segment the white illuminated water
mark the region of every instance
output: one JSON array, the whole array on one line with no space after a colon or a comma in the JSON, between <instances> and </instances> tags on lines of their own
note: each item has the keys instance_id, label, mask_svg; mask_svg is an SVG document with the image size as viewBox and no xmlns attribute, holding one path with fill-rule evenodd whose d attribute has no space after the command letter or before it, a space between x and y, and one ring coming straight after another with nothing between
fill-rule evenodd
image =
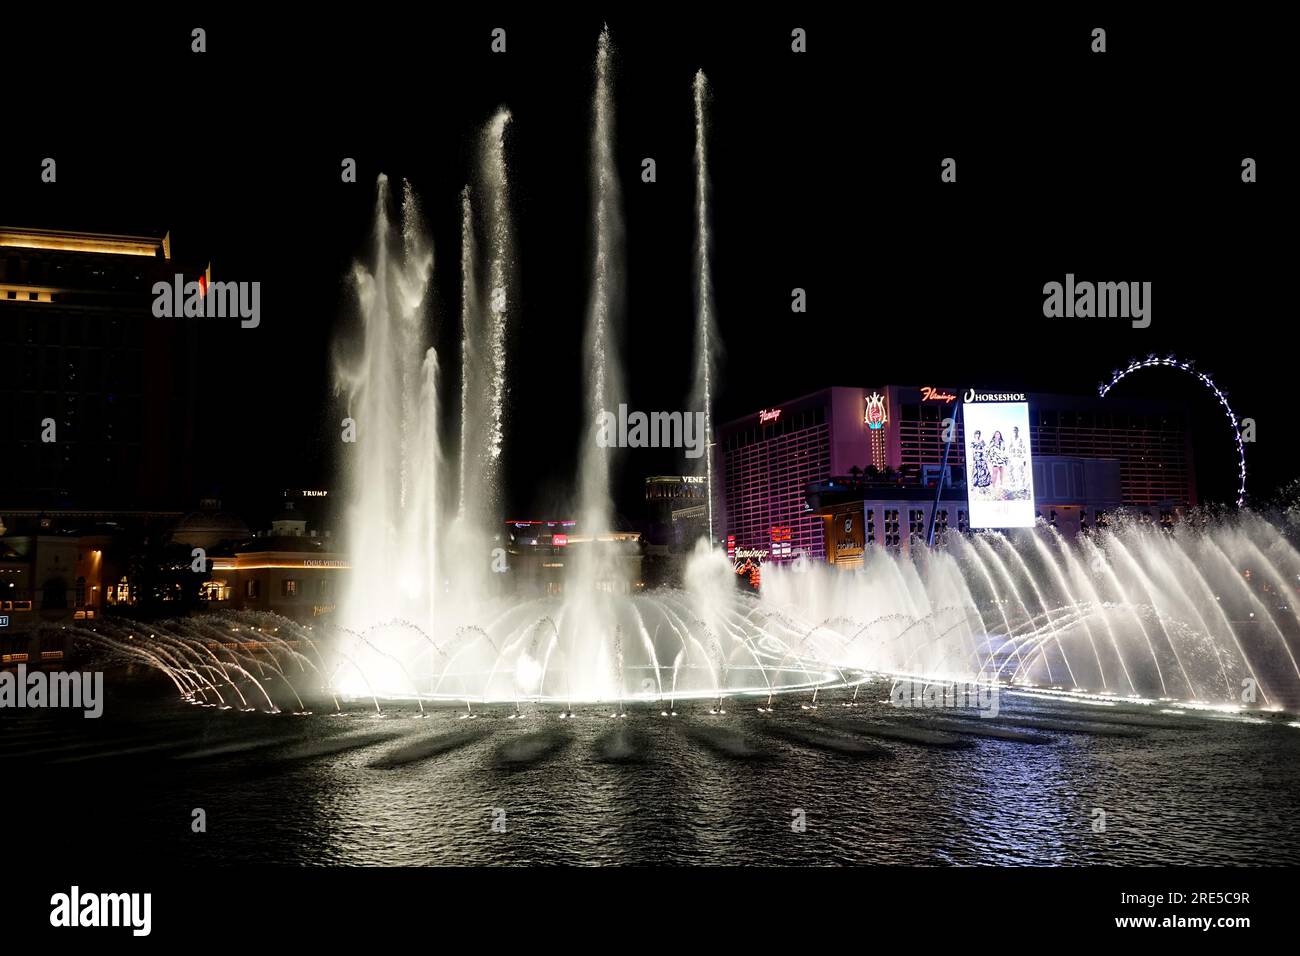
<instances>
[{"instance_id":1,"label":"white illuminated water","mask_svg":"<svg viewBox=\"0 0 1300 956\"><path fill-rule=\"evenodd\" d=\"M693 85L695 114L695 145L694 158L696 178L696 228L695 251L696 273L696 363L694 388L689 406L691 410L702 409L704 416L704 434L708 443L713 443L712 402L716 344L717 339L713 309L710 263L709 176L707 159L705 102L707 94L707 80L702 70L697 72ZM714 540L714 515L713 454L710 446L701 459L706 479L708 540Z\"/></svg>"},{"instance_id":2,"label":"white illuminated water","mask_svg":"<svg viewBox=\"0 0 1300 956\"><path fill-rule=\"evenodd\" d=\"M386 176L378 181L372 269L357 266L354 273L362 320L363 347L355 360L336 364L337 387L346 395L347 416L355 426L355 442L347 443L343 477L350 494L345 521L347 542L354 558L340 602L354 624L361 609L373 601L384 601L395 614L420 620L431 619L437 608L431 583L439 577L439 555L435 540L427 533L442 513L444 485L438 439L438 360L430 341L423 303L433 268L433 253L419 223L419 209L408 184L403 193L400 234L393 236L389 219L389 186Z\"/></svg>"},{"instance_id":3,"label":"white illuminated water","mask_svg":"<svg viewBox=\"0 0 1300 956\"><path fill-rule=\"evenodd\" d=\"M1300 705L1300 673L1295 654L1300 622L1294 598L1300 575L1300 556L1277 528L1259 516L1248 513L1204 524L1188 520L1168 531L1132 520L1067 542L1048 525L1012 534L949 535L942 548L931 551L918 544L912 559L870 550L861 570L842 574L830 566L811 562L802 573L787 567L764 569L763 604L825 624L848 637L839 664L887 672L1021 683L1127 697L1162 698L1290 708Z\"/></svg>"},{"instance_id":4,"label":"white illuminated water","mask_svg":"<svg viewBox=\"0 0 1300 956\"><path fill-rule=\"evenodd\" d=\"M601 413L616 409L623 391L618 362L616 327L623 313L622 267L623 243L620 190L614 150L614 114L610 36L607 27L599 36L595 69L592 111L591 170L594 250L584 349L586 384L586 420L579 451L578 520L585 532L610 530L613 520L610 483L612 449L602 447L593 439ZM586 572L595 575L596 569L589 563Z\"/></svg>"},{"instance_id":5,"label":"white illuminated water","mask_svg":"<svg viewBox=\"0 0 1300 956\"><path fill-rule=\"evenodd\" d=\"M433 491L445 486L434 402L410 393L415 383L399 371L415 344L407 333L429 277L416 220L404 220L402 254L389 251L386 188L381 180L373 271L358 270L364 330L359 367L339 377L367 426L355 450L359 466L349 473L349 542L353 576L339 609L344 638L332 676L343 695L491 700L623 700L715 694L742 689L765 692L846 680L812 639L792 635L784 622L752 622L725 557L702 546L690 564L684 589L630 594L625 545L607 539L615 529L610 487L613 450L594 441L597 416L619 404L622 386L617 334L622 318L623 230L615 155L611 47L607 30L600 35L594 73L591 152L593 254L585 349L586 421L575 480L579 536L595 539L569 548L564 597L528 594L501 572L499 487L507 374L506 323L512 313L509 284L512 250L504 137L510 114L498 113L482 136L477 182L462 195L462 403L455 510L440 496L416 505L391 485L427 462ZM705 196L700 193L698 246L702 345L708 350L710 328ZM698 176L704 185L703 112L698 112ZM704 361L702 403L709 405L709 362ZM407 540L424 542L420 552L396 546ZM702 111L703 79L696 80L697 110ZM475 223L485 225L481 246Z\"/></svg>"},{"instance_id":6,"label":"white illuminated water","mask_svg":"<svg viewBox=\"0 0 1300 956\"><path fill-rule=\"evenodd\" d=\"M1300 710L1300 671L1295 656L1300 617L1291 598L1300 579L1300 555L1275 526L1250 512L1201 527L1188 523L1169 531L1132 522L1066 542L1047 526L1011 534L948 535L942 547L906 555L873 549L860 569L844 573L817 561L765 567L762 597L736 592L729 562L703 543L688 564L684 587L643 593L569 592L562 596L459 595L444 587L427 613L393 574L380 604L350 594L359 624L349 629L308 627L274 615L239 612L145 625L111 619L69 630L89 643L167 673L182 694L198 702L247 709L271 709L301 701L328 685L339 697L458 702L630 702L747 695L769 700L776 693L853 685L872 674L918 677L927 683L970 681L1094 702L1128 702L1234 711Z\"/></svg>"}]
</instances>

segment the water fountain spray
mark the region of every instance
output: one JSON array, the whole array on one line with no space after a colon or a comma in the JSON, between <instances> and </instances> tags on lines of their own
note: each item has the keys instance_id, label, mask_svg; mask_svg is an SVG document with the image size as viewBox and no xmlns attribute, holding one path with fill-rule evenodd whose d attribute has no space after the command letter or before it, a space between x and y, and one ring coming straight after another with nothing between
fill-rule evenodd
<instances>
[{"instance_id":1,"label":"water fountain spray","mask_svg":"<svg viewBox=\"0 0 1300 956\"><path fill-rule=\"evenodd\" d=\"M342 463L349 507L345 520L352 567L340 606L351 618L341 621L347 627L366 623L370 607L385 607L388 613L425 620L433 615L437 559L435 545L426 533L438 511L440 481L437 436L437 357L430 341L423 301L433 270L433 250L421 226L418 206L409 185L404 189L400 238L395 246L390 231L388 178L382 174L377 181L374 261L368 266L358 264L353 271L361 312L362 347L354 360L336 362L336 388L347 400Z\"/></svg>"},{"instance_id":2,"label":"water fountain spray","mask_svg":"<svg viewBox=\"0 0 1300 956\"><path fill-rule=\"evenodd\" d=\"M591 147L594 254L584 353L587 361L587 422L581 440L578 500L580 528L592 536L610 529L614 518L610 492L610 449L600 447L595 436L601 412L615 408L623 387L618 373L616 327L622 315L622 254L623 228L620 209L621 198L614 149L614 110L612 84L612 50L608 26L599 35L596 60ZM588 573L597 573L595 562L588 562Z\"/></svg>"},{"instance_id":3,"label":"water fountain spray","mask_svg":"<svg viewBox=\"0 0 1300 956\"><path fill-rule=\"evenodd\" d=\"M709 177L707 161L705 104L707 93L707 80L701 69L694 78L695 138L694 156L696 201L695 212L695 277L697 338L695 380L690 408L703 408L704 419L705 453L703 458L706 480L708 541L714 541L714 522L712 396L716 341L714 325L710 266Z\"/></svg>"},{"instance_id":4,"label":"water fountain spray","mask_svg":"<svg viewBox=\"0 0 1300 956\"><path fill-rule=\"evenodd\" d=\"M485 126L478 138L476 183L461 193L461 313L462 323L461 418L458 507L445 545L457 560L447 562L452 571L452 589L457 595L479 598L491 591L493 585L489 556L499 525L502 502L502 472L507 394L507 331L514 310L513 291L514 258L505 136L512 114L501 108ZM485 259L486 269L475 268L480 258Z\"/></svg>"}]
</instances>

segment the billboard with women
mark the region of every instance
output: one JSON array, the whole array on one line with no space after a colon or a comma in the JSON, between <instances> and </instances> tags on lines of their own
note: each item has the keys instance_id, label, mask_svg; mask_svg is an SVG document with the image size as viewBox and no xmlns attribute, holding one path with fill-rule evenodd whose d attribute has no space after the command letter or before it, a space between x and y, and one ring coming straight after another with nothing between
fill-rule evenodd
<instances>
[{"instance_id":1,"label":"billboard with women","mask_svg":"<svg viewBox=\"0 0 1300 956\"><path fill-rule=\"evenodd\" d=\"M963 409L968 494L969 526L973 528L1000 528L1033 527L1036 519L1033 491L1033 474L1030 445L1028 404L1024 401L980 401L981 396L973 392L967 394Z\"/></svg>"}]
</instances>

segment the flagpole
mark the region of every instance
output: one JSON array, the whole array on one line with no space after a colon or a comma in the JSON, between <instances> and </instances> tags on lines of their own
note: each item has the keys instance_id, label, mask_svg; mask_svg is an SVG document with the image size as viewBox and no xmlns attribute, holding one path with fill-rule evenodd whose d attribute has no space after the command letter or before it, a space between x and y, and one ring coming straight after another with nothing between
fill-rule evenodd
<instances>
[{"instance_id":1,"label":"flagpole","mask_svg":"<svg viewBox=\"0 0 1300 956\"><path fill-rule=\"evenodd\" d=\"M954 416L952 437L946 442L942 461L941 472L938 479L934 504L930 515L927 536L927 546L932 548L934 544L934 535L938 509L944 484L948 479L948 465L951 447L956 438L957 426L961 416L962 403L958 403Z\"/></svg>"}]
</instances>

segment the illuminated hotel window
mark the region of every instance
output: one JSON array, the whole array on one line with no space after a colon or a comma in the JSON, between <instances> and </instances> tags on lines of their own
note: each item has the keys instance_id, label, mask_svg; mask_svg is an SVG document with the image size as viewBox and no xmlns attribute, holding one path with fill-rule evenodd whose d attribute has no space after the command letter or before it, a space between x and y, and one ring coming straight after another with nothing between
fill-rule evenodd
<instances>
[{"instance_id":1,"label":"illuminated hotel window","mask_svg":"<svg viewBox=\"0 0 1300 956\"><path fill-rule=\"evenodd\" d=\"M260 592L259 581L254 578L245 582L245 597L249 599L256 600L259 596Z\"/></svg>"},{"instance_id":2,"label":"illuminated hotel window","mask_svg":"<svg viewBox=\"0 0 1300 956\"><path fill-rule=\"evenodd\" d=\"M864 543L867 547L875 543L874 509L866 509L865 520L865 534Z\"/></svg>"},{"instance_id":3,"label":"illuminated hotel window","mask_svg":"<svg viewBox=\"0 0 1300 956\"><path fill-rule=\"evenodd\" d=\"M899 522L899 511L895 509L885 509L884 514L884 544L886 548L896 548L900 545Z\"/></svg>"},{"instance_id":4,"label":"illuminated hotel window","mask_svg":"<svg viewBox=\"0 0 1300 956\"><path fill-rule=\"evenodd\" d=\"M286 579L282 581L282 596L287 597L297 596L299 592L298 581L294 579Z\"/></svg>"}]
</instances>

